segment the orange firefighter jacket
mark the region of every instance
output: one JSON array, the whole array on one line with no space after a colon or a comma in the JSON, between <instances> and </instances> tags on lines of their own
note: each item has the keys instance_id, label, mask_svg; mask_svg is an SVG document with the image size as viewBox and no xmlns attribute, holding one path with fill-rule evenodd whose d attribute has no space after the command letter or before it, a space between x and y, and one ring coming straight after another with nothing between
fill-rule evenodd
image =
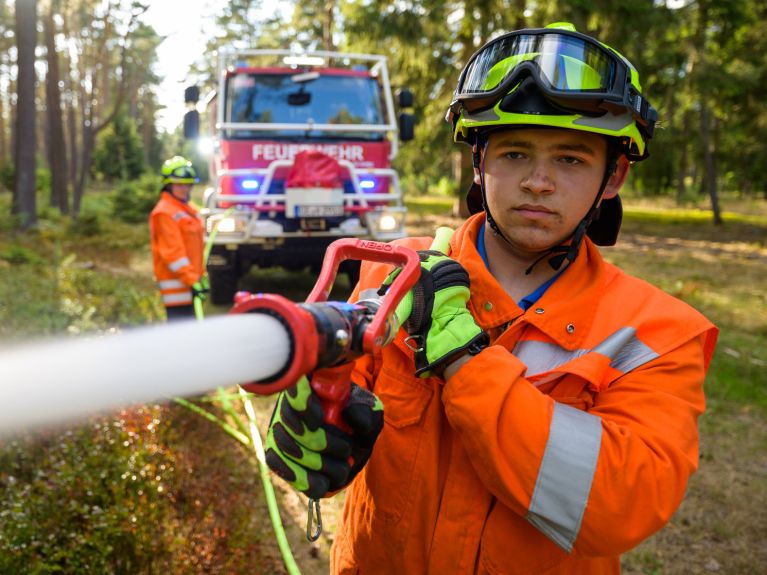
<instances>
[{"instance_id":1,"label":"orange firefighter jacket","mask_svg":"<svg viewBox=\"0 0 767 575\"><path fill-rule=\"evenodd\" d=\"M463 264L472 280L469 308L478 323L490 333L492 344L465 363L447 383L435 378L415 378L412 351L404 344L404 331L379 353L358 359L353 380L375 392L383 402L385 424L369 462L347 491L342 517L332 549L331 572L346 574L619 574L619 556L664 526L678 507L698 460L697 418L704 410L703 382L715 345L718 330L704 317L684 303L605 262L596 247L587 239L576 260L529 310L524 313L493 278L475 248L484 213L470 218L452 237L451 256ZM381 285L389 270L385 265L366 263L354 299ZM398 241L417 250L429 247L430 237Z\"/></svg>"},{"instance_id":2,"label":"orange firefighter jacket","mask_svg":"<svg viewBox=\"0 0 767 575\"><path fill-rule=\"evenodd\" d=\"M163 304L167 307L193 304L191 286L200 279L204 272L203 257L203 227L195 208L177 199L169 193L163 192L160 199L151 213L149 219L154 275L161 293Z\"/></svg>"}]
</instances>

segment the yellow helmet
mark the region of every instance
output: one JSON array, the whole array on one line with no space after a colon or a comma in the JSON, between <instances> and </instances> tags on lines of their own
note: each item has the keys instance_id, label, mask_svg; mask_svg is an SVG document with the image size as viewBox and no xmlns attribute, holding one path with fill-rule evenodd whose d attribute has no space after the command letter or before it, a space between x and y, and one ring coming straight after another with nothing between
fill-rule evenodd
<instances>
[{"instance_id":1,"label":"yellow helmet","mask_svg":"<svg viewBox=\"0 0 767 575\"><path fill-rule=\"evenodd\" d=\"M173 183L180 184L193 184L199 181L195 170L190 161L181 156L176 156L165 161L161 169L162 181L163 186Z\"/></svg>"},{"instance_id":2,"label":"yellow helmet","mask_svg":"<svg viewBox=\"0 0 767 575\"><path fill-rule=\"evenodd\" d=\"M540 29L524 29L505 34L488 42L473 55L461 73L446 119L452 122L455 141L472 141L477 133L499 127L519 125L565 128L602 134L616 139L630 161L640 161L648 156L647 144L653 133L657 113L642 94L638 73L628 60L615 50L591 37L577 32L571 23L559 22Z\"/></svg>"}]
</instances>

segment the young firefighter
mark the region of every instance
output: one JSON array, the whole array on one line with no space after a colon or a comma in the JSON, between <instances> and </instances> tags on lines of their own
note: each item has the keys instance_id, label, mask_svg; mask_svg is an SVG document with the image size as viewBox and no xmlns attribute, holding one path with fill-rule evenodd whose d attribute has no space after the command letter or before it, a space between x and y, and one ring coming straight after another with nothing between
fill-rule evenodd
<instances>
[{"instance_id":1,"label":"young firefighter","mask_svg":"<svg viewBox=\"0 0 767 575\"><path fill-rule=\"evenodd\" d=\"M168 321L194 318L193 297L204 299L208 289L203 260L203 228L196 209L188 203L192 186L198 179L191 162L179 155L165 161L162 167L162 187L160 199L150 214L149 220L154 273L166 311Z\"/></svg>"},{"instance_id":2,"label":"young firefighter","mask_svg":"<svg viewBox=\"0 0 767 575\"><path fill-rule=\"evenodd\" d=\"M332 552L332 573L428 574L596 574L621 572L619 556L661 528L678 508L698 458L697 418L704 410L703 380L716 342L717 328L689 306L604 261L596 246L614 244L623 213L618 195L632 162L644 160L657 114L641 94L637 71L617 52L563 22L546 28L516 31L490 41L472 57L461 74L448 114L456 139L473 147L476 184L468 198L475 213L451 237L449 258L433 251L421 251L422 277L413 292L413 313L395 341L373 357L362 357L355 367L352 398L344 414L351 431L344 433L320 423L323 413L305 381L280 396L270 429L268 462L275 471L309 496L321 496L350 484ZM353 299L361 299L384 282L391 270L382 265L365 264ZM417 250L427 250L431 238L411 238L401 243Z\"/></svg>"}]
</instances>

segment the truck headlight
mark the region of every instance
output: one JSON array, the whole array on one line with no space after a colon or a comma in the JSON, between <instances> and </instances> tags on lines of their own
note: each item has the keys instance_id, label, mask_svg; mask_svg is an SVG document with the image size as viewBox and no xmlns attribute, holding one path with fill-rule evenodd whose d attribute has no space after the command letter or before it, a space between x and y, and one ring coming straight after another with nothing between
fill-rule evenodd
<instances>
[{"instance_id":1,"label":"truck headlight","mask_svg":"<svg viewBox=\"0 0 767 575\"><path fill-rule=\"evenodd\" d=\"M404 234L404 225L406 212L406 208L402 207L386 207L366 213L367 226L374 238L379 235L385 237L381 239L398 237Z\"/></svg>"},{"instance_id":2,"label":"truck headlight","mask_svg":"<svg viewBox=\"0 0 767 575\"><path fill-rule=\"evenodd\" d=\"M226 216L218 215L214 215L207 218L206 223L206 229L209 234L216 230L220 234L240 234L244 233L247 227L247 218L232 215Z\"/></svg>"}]
</instances>

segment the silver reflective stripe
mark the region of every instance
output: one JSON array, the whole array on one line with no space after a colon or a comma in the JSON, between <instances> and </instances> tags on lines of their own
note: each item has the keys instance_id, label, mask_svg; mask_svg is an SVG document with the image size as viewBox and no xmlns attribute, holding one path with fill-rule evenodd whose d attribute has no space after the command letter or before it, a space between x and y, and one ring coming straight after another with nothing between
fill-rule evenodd
<instances>
[{"instance_id":1,"label":"silver reflective stripe","mask_svg":"<svg viewBox=\"0 0 767 575\"><path fill-rule=\"evenodd\" d=\"M188 286L179 280L173 279L171 280L163 280L158 282L158 286L160 290L174 289L178 289L187 288Z\"/></svg>"},{"instance_id":2,"label":"silver reflective stripe","mask_svg":"<svg viewBox=\"0 0 767 575\"><path fill-rule=\"evenodd\" d=\"M175 272L184 266L191 265L190 260L186 257L182 257L169 264L168 267L171 271Z\"/></svg>"},{"instance_id":3,"label":"silver reflective stripe","mask_svg":"<svg viewBox=\"0 0 767 575\"><path fill-rule=\"evenodd\" d=\"M164 304L192 303L192 296L190 291L185 293L167 294L162 294L162 300Z\"/></svg>"},{"instance_id":4,"label":"silver reflective stripe","mask_svg":"<svg viewBox=\"0 0 767 575\"><path fill-rule=\"evenodd\" d=\"M627 373L644 364L659 357L659 355L636 337L636 330L633 328L622 328L598 346L594 350L611 358L611 367L624 373Z\"/></svg>"},{"instance_id":5,"label":"silver reflective stripe","mask_svg":"<svg viewBox=\"0 0 767 575\"><path fill-rule=\"evenodd\" d=\"M191 217L190 215L185 212L181 211L177 212L173 215L174 222L179 220L187 217Z\"/></svg>"},{"instance_id":6,"label":"silver reflective stripe","mask_svg":"<svg viewBox=\"0 0 767 575\"><path fill-rule=\"evenodd\" d=\"M592 484L601 445L602 426L600 418L564 404L555 403L549 436L526 519L566 552L571 552L579 531Z\"/></svg>"},{"instance_id":7,"label":"silver reflective stripe","mask_svg":"<svg viewBox=\"0 0 767 575\"><path fill-rule=\"evenodd\" d=\"M382 300L382 296L378 295L378 290L374 288L367 288L369 289L362 290L359 295L359 300L374 299Z\"/></svg>"},{"instance_id":8,"label":"silver reflective stripe","mask_svg":"<svg viewBox=\"0 0 767 575\"><path fill-rule=\"evenodd\" d=\"M658 354L638 339L634 328L625 327L616 331L592 350L587 349L567 350L555 344L529 340L518 343L513 351L514 355L527 366L526 376L530 376L554 370L561 366L590 352L596 352L606 356L611 360L610 366L624 373L628 373L637 367L658 357Z\"/></svg>"}]
</instances>

